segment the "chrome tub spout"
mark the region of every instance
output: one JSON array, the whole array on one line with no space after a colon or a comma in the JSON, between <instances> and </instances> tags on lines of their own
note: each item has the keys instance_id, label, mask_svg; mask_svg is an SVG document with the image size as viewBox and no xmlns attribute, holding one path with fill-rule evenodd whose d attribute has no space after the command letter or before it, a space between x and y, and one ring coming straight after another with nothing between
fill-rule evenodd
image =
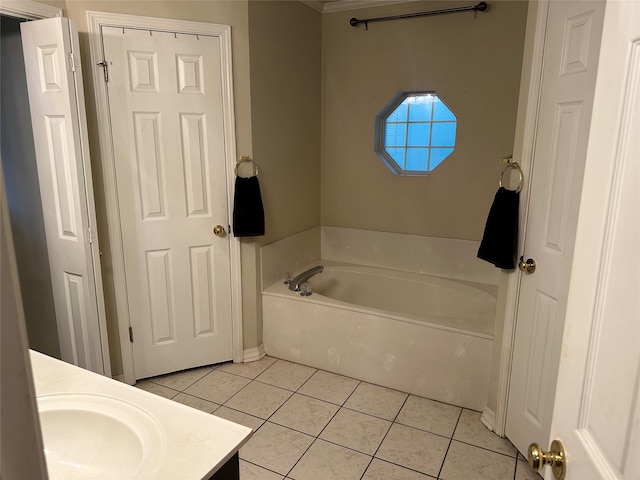
<instances>
[{"instance_id":1,"label":"chrome tub spout","mask_svg":"<svg viewBox=\"0 0 640 480\"><path fill-rule=\"evenodd\" d=\"M304 283L308 281L311 277L315 275L323 272L324 266L319 265L309 269L296 276L289 284L289 289L296 292L300 291L300 286Z\"/></svg>"}]
</instances>

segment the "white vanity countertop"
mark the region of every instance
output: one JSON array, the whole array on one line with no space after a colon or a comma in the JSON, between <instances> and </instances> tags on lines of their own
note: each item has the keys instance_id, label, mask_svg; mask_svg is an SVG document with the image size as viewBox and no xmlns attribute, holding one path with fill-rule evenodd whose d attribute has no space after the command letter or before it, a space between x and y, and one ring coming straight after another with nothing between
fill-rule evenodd
<instances>
[{"instance_id":1,"label":"white vanity countertop","mask_svg":"<svg viewBox=\"0 0 640 480\"><path fill-rule=\"evenodd\" d=\"M189 407L53 358L34 351L30 351L35 387L37 396L55 394L96 394L113 397L129 402L147 411L158 421L165 435L165 452L160 463L151 478L184 480L208 478L227 462L250 437L251 429Z\"/></svg>"}]
</instances>

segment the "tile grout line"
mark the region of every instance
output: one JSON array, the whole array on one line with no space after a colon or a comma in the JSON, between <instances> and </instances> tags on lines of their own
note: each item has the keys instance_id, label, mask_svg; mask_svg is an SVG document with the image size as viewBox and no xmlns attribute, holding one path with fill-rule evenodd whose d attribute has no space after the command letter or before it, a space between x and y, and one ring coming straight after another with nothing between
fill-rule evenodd
<instances>
[{"instance_id":1,"label":"tile grout line","mask_svg":"<svg viewBox=\"0 0 640 480\"><path fill-rule=\"evenodd\" d=\"M231 408L226 405L228 402L254 382L259 382L257 383L265 384L256 380L258 376L262 375L264 373L277 363L281 359L277 359L273 362L266 368L252 379L245 377L241 377L249 380L250 381L230 397L226 401L221 404L221 406L225 406L227 408ZM263 418L240 411L242 413L253 416L261 419ZM264 423L257 428L254 433L258 431L264 424ZM285 402L292 396L290 394ZM223 372L225 373L234 374L227 372ZM282 390L287 390L286 388ZM265 423L268 419L264 421ZM235 375L238 376L240 375ZM238 411L240 410L235 410Z\"/></svg>"},{"instance_id":2,"label":"tile grout line","mask_svg":"<svg viewBox=\"0 0 640 480\"><path fill-rule=\"evenodd\" d=\"M497 451L487 447L485 447L471 443L467 441L465 441L451 437L452 440L469 446L488 451L492 453L498 454L504 456L508 458L514 458L518 461L517 455L517 453L515 457L512 455Z\"/></svg>"},{"instance_id":3,"label":"tile grout line","mask_svg":"<svg viewBox=\"0 0 640 480\"><path fill-rule=\"evenodd\" d=\"M356 389L359 384L360 386L361 381L358 381L358 384L347 398L343 403L333 415L329 421L321 430L316 437L311 435L314 439L298 459L289 470L285 476L285 478L289 478L289 476L301 460L306 454L318 439L323 440L319 438L322 433L326 428L331 421L332 421L343 406ZM320 369L316 369L316 370L298 389L298 390L312 378ZM281 406L268 418L271 418L282 406ZM309 398L313 398L317 400L321 400L314 397L309 396ZM283 426L281 427L288 428L290 427L286 427ZM304 433L303 431L299 433ZM298 431L293 429L291 430ZM286 401L282 404L286 403ZM331 402L327 402L333 404ZM347 447L342 447L345 448Z\"/></svg>"},{"instance_id":4,"label":"tile grout line","mask_svg":"<svg viewBox=\"0 0 640 480\"><path fill-rule=\"evenodd\" d=\"M263 370L258 373L253 377L250 377L236 373L224 370L219 370L221 369L219 368L228 363L228 362L215 369L223 373L225 373L246 379L252 381L256 380L257 377L261 375L274 365L280 359L275 359L275 357L268 357L270 358L274 358L275 360ZM232 365L243 365L246 363L240 363L236 364L232 363ZM248 362L251 363L256 363L254 362Z\"/></svg>"},{"instance_id":5,"label":"tile grout line","mask_svg":"<svg viewBox=\"0 0 640 480\"><path fill-rule=\"evenodd\" d=\"M449 443L446 450L439 470L437 476L438 479L440 479L443 468L452 443L455 432L458 426L463 413L464 409L461 409L457 419L456 424L454 428L450 438L449 439Z\"/></svg>"},{"instance_id":6,"label":"tile grout line","mask_svg":"<svg viewBox=\"0 0 640 480\"><path fill-rule=\"evenodd\" d=\"M260 383L264 385L267 385L285 390L291 393L275 411L264 421L263 425L271 419L298 391L305 384L317 373L318 369L317 369L295 390L291 390L274 385L262 382L256 379L251 380ZM279 361L281 359L278 359L274 362L261 373L258 376L265 372ZM270 422L274 424L286 428L290 428L279 424L275 422ZM296 431L297 431L306 435L313 436L308 434L304 432L300 432L294 429L290 429ZM263 426L261 425L256 431ZM288 362L291 363L293 362ZM313 367L308 367L311 368ZM229 408L231 407L226 407ZM259 418L261 417L256 417Z\"/></svg>"},{"instance_id":7,"label":"tile grout line","mask_svg":"<svg viewBox=\"0 0 640 480\"><path fill-rule=\"evenodd\" d=\"M360 478L362 480L362 479L370 467L378 452L388 435L391 429L396 422L398 416L406 404L408 400L410 395L408 394L404 401L394 418L391 422L386 432L372 456L370 461Z\"/></svg>"},{"instance_id":8,"label":"tile grout line","mask_svg":"<svg viewBox=\"0 0 640 480\"><path fill-rule=\"evenodd\" d=\"M219 373L224 373L238 377L248 381L248 383L242 387L235 393L230 397L222 403L215 402L207 398L206 398L190 393L185 392L194 385L208 376L215 371L219 371L217 368L212 370L193 383L186 387L182 390L176 390L180 393L202 400L222 406L234 396L249 385L253 380L249 378L238 375L233 374L229 372L222 371ZM153 383L175 391L174 389L155 382L151 382ZM171 399L175 397L174 395Z\"/></svg>"},{"instance_id":9,"label":"tile grout line","mask_svg":"<svg viewBox=\"0 0 640 480\"><path fill-rule=\"evenodd\" d=\"M307 378L296 390L295 392L298 393L301 388L306 384L320 371L319 369L315 369L314 373Z\"/></svg>"},{"instance_id":10,"label":"tile grout line","mask_svg":"<svg viewBox=\"0 0 640 480\"><path fill-rule=\"evenodd\" d=\"M214 415L215 412L224 406L229 409L236 411L245 415L249 415L244 412L228 407L225 404L241 391L249 385L253 380L242 376L233 374L229 372L221 371L221 373L225 373L248 380L249 380L247 384L242 387L235 393L230 397L222 403L214 402L212 400L200 397L191 393L186 393L185 389L186 390L192 386L199 381L203 379L214 371L219 370L216 368L202 377L197 381L185 388L181 393L209 402L219 405L210 415ZM259 418L252 415L252 417ZM260 427L255 430L257 431Z\"/></svg>"},{"instance_id":11,"label":"tile grout line","mask_svg":"<svg viewBox=\"0 0 640 480\"><path fill-rule=\"evenodd\" d=\"M304 451L300 457L295 461L293 465L284 476L286 478L290 477L289 476L295 468L300 461L306 454L310 449L316 441L318 439L317 437L313 439L313 440L309 445Z\"/></svg>"},{"instance_id":12,"label":"tile grout line","mask_svg":"<svg viewBox=\"0 0 640 480\"><path fill-rule=\"evenodd\" d=\"M174 397L182 392L173 388L162 385L151 381L147 379L145 379L140 381L140 383L148 382L166 389L176 393L170 397L165 397L165 396L158 393L147 390L141 387L140 387L137 382L133 387L146 392L149 393L165 398L169 399L173 399Z\"/></svg>"},{"instance_id":13,"label":"tile grout line","mask_svg":"<svg viewBox=\"0 0 640 480\"><path fill-rule=\"evenodd\" d=\"M239 459L239 460L250 464L260 468L268 471L277 475L283 475L280 473L275 471L258 464L255 463L244 459Z\"/></svg>"},{"instance_id":14,"label":"tile grout line","mask_svg":"<svg viewBox=\"0 0 640 480\"><path fill-rule=\"evenodd\" d=\"M189 388L199 381L203 379L214 371L216 370L214 369L210 369L212 370L208 372L198 379L183 389L178 391L181 393L185 393L185 390ZM153 382L153 380L149 380L157 385L161 385L166 387L166 385L162 385L161 383ZM153 377L151 378L155 378L157 377ZM166 388L170 388L172 387L168 387Z\"/></svg>"}]
</instances>

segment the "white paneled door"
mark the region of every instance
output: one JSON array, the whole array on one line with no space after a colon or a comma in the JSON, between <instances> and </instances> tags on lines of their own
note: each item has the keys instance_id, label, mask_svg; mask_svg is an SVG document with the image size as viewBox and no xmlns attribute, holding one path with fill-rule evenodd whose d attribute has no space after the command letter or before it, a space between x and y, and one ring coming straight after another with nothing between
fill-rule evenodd
<instances>
[{"instance_id":1,"label":"white paneled door","mask_svg":"<svg viewBox=\"0 0 640 480\"><path fill-rule=\"evenodd\" d=\"M110 375L108 347L97 234L95 227L95 212L89 155L78 37L73 22L66 18L57 17L21 23L23 48L37 165L54 298L54 303L62 360L99 373Z\"/></svg>"},{"instance_id":2,"label":"white paneled door","mask_svg":"<svg viewBox=\"0 0 640 480\"><path fill-rule=\"evenodd\" d=\"M525 254L536 259L536 272L522 275L506 426L508 438L525 454L530 443L536 442L543 451L552 451L556 440L564 445L565 455L562 462L567 470L545 469L545 479L588 480L638 480L640 474L640 235L640 1L605 1L548 1L542 86L536 134L534 174L531 183L531 203L528 215Z\"/></svg>"},{"instance_id":3,"label":"white paneled door","mask_svg":"<svg viewBox=\"0 0 640 480\"><path fill-rule=\"evenodd\" d=\"M543 70L530 191L530 203L526 225L524 256L536 260L536 272L522 274L520 287L507 414L506 435L520 451L526 453L530 442L544 444L548 441L554 405L555 388L569 287L580 198L598 62L605 1L576 1L552 1L548 3Z\"/></svg>"},{"instance_id":4,"label":"white paneled door","mask_svg":"<svg viewBox=\"0 0 640 480\"><path fill-rule=\"evenodd\" d=\"M132 330L135 377L141 378L232 359L232 332L229 239L226 233L214 234L213 229L217 224L228 230L227 180L225 153L220 39L213 36L173 33L116 27L102 27L105 60L108 65L108 92L130 325Z\"/></svg>"},{"instance_id":5,"label":"white paneled door","mask_svg":"<svg viewBox=\"0 0 640 480\"><path fill-rule=\"evenodd\" d=\"M640 476L640 134L640 1L607 1L600 62L589 141L573 266L550 439L561 438L567 453L567 480L613 479L620 480L638 480Z\"/></svg>"}]
</instances>

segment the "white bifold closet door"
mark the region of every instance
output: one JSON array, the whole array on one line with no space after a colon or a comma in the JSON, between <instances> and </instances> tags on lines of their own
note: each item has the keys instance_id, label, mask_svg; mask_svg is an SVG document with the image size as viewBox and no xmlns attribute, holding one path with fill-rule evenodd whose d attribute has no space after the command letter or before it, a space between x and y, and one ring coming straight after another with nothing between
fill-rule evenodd
<instances>
[{"instance_id":1,"label":"white bifold closet door","mask_svg":"<svg viewBox=\"0 0 640 480\"><path fill-rule=\"evenodd\" d=\"M73 22L63 17L21 23L24 57L44 220L61 354L63 360L99 373L110 375L108 347L92 184L78 38Z\"/></svg>"}]
</instances>

